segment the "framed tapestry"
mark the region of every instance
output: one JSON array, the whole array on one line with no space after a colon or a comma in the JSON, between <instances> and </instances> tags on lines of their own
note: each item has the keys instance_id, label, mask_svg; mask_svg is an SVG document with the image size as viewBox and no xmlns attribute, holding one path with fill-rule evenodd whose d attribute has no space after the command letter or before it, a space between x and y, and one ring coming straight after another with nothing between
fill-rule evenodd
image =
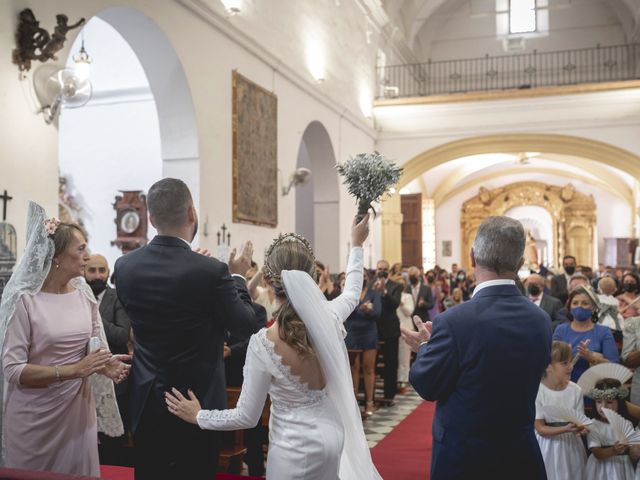
<instances>
[{"instance_id":1,"label":"framed tapestry","mask_svg":"<svg viewBox=\"0 0 640 480\"><path fill-rule=\"evenodd\" d=\"M273 227L277 226L278 191L277 186L277 96L233 71L232 83L233 165L233 221L237 223L247 223Z\"/></svg>"}]
</instances>

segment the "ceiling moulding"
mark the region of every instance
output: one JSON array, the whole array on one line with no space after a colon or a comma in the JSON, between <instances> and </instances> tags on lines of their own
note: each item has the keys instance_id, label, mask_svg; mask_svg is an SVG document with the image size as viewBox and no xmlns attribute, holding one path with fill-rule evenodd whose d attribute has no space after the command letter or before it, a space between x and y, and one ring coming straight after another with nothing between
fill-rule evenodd
<instances>
[{"instance_id":1,"label":"ceiling moulding","mask_svg":"<svg viewBox=\"0 0 640 480\"><path fill-rule=\"evenodd\" d=\"M307 94L338 115L346 120L373 140L377 138L377 131L363 119L360 112L355 113L329 96L322 93L310 82L296 71L285 64L283 60L274 55L245 33L230 23L226 18L216 11L204 0L177 0L178 3L228 38L257 59L267 65Z\"/></svg>"}]
</instances>

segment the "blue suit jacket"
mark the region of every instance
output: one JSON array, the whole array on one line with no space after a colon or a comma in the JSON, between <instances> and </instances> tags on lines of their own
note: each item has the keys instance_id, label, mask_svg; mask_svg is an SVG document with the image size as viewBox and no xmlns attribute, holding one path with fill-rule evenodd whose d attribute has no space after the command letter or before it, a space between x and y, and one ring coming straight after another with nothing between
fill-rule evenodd
<instances>
[{"instance_id":1,"label":"blue suit jacket","mask_svg":"<svg viewBox=\"0 0 640 480\"><path fill-rule=\"evenodd\" d=\"M548 315L520 293L516 286L501 285L483 288L469 301L455 307L436 317L431 339L426 345L421 346L410 372L410 382L423 399L438 402L433 425L433 451L431 467L431 479L502 478L535 479L546 479L544 466L533 428L535 416L535 400L542 374L550 360L551 329Z\"/></svg>"}]
</instances>

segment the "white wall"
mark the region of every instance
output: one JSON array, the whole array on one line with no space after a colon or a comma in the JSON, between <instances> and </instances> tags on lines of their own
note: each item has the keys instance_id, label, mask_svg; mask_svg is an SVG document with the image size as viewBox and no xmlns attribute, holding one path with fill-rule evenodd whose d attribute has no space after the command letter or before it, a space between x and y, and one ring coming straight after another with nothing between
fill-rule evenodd
<instances>
[{"instance_id":1,"label":"white wall","mask_svg":"<svg viewBox=\"0 0 640 480\"><path fill-rule=\"evenodd\" d=\"M85 45L92 58L91 77L94 93L93 99L83 108L63 110L59 123L59 156L60 174L69 178L77 195L76 201L84 208L81 215L89 236L89 245L92 251L105 255L111 268L122 251L109 243L116 238L115 212L113 205L120 190L142 190L145 194L151 185L164 175L156 105L143 69L128 43L106 22L94 17L83 30ZM80 49L79 36L70 51L74 52ZM152 238L156 230L149 224L148 239Z\"/></svg>"},{"instance_id":2,"label":"white wall","mask_svg":"<svg viewBox=\"0 0 640 480\"><path fill-rule=\"evenodd\" d=\"M359 99L362 85L373 88L376 45L367 45L364 34L365 25L353 24L358 6L342 1L342 10L336 11L334 1L321 6L316 2L288 2L248 5L246 13L229 19L219 14L218 2L211 2L211 10L202 2L164 2L97 0L89 4L79 0L63 0L54 3L18 1L0 4L0 44L7 53L12 48L15 19L22 8L31 5L42 25L49 25L59 11L64 11L72 21L81 16L89 18L114 5L126 5L141 11L158 25L175 51L187 78L194 107L198 142L201 221L209 220L209 237L200 236L200 245L215 249L215 231L224 223L230 227L232 243L239 244L241 240L250 239L255 243L256 261L262 261L262 251L277 233L295 228L295 197L291 195L279 199L277 229L232 223L232 152L231 73L234 69L278 96L278 164L283 173L294 170L303 130L315 119L327 129L337 161L344 161L347 156L373 150L375 132L360 111ZM17 68L5 61L0 66L0 85L4 94L0 98L0 124L8 126L0 134L4 144L1 168L10 193L17 192L9 220L16 225L21 242L25 231L17 227L22 224L28 198L40 199L51 213L56 211L58 139L56 130L34 115L21 90L28 84L17 81ZM315 84L304 67L306 60L302 53L305 33L318 26L323 33L318 35L327 47L327 78L322 85ZM334 271L345 267L351 219L356 205L340 186L340 204L335 208L333 220L340 225L340 267L335 266ZM180 162L189 164L191 177L194 163L188 157L175 163L175 170L183 170ZM66 58L75 33L73 32L59 57ZM170 174L172 167L165 163L162 174ZM300 21L299 8L303 8L306 21ZM13 166L15 158L22 163ZM354 54L345 55L346 48ZM40 174L32 179L34 170Z\"/></svg>"}]
</instances>

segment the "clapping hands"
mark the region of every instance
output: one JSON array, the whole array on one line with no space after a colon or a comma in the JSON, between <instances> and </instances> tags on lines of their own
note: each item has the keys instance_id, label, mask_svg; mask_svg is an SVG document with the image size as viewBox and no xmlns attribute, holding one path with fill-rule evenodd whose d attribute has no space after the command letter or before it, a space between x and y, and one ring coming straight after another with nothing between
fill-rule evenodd
<instances>
[{"instance_id":1,"label":"clapping hands","mask_svg":"<svg viewBox=\"0 0 640 480\"><path fill-rule=\"evenodd\" d=\"M413 317L413 322L418 330L417 332L401 327L401 334L403 339L411 349L413 352L417 352L421 344L429 341L431 336L432 326L432 321L424 322L419 316L415 315Z\"/></svg>"},{"instance_id":2,"label":"clapping hands","mask_svg":"<svg viewBox=\"0 0 640 480\"><path fill-rule=\"evenodd\" d=\"M236 257L236 248L233 249L230 254L228 264L230 273L244 276L251 266L253 251L253 245L251 241L247 241L242 245L240 256Z\"/></svg>"}]
</instances>

